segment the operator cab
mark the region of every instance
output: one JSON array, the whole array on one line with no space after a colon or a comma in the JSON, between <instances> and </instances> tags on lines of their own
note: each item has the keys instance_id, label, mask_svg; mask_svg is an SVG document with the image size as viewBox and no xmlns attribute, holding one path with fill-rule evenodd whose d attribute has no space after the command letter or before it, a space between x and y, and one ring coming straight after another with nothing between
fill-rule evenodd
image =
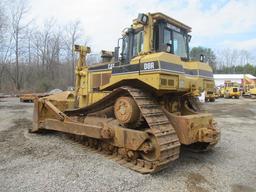
<instances>
[{"instance_id":1,"label":"operator cab","mask_svg":"<svg viewBox=\"0 0 256 192\"><path fill-rule=\"evenodd\" d=\"M167 52L178 56L185 60L189 60L189 42L192 37L188 34L191 30L191 28L178 21L167 16L161 13L155 13L151 14L139 14L138 19L134 20L133 25L124 32L122 40L121 53L121 64L129 64L131 59L141 54L148 52ZM145 43L149 44L150 50L145 49Z\"/></svg>"}]
</instances>

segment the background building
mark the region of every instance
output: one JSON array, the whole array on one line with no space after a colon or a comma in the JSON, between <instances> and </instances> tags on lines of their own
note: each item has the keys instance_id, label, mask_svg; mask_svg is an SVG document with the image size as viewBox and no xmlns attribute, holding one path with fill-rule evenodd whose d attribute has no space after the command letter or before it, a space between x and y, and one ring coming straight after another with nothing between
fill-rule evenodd
<instances>
[{"instance_id":1,"label":"background building","mask_svg":"<svg viewBox=\"0 0 256 192\"><path fill-rule=\"evenodd\" d=\"M224 82L227 80L241 84L244 82L242 81L247 81L247 83L254 84L256 84L256 77L250 74L214 74L215 85L218 86L224 85Z\"/></svg>"}]
</instances>

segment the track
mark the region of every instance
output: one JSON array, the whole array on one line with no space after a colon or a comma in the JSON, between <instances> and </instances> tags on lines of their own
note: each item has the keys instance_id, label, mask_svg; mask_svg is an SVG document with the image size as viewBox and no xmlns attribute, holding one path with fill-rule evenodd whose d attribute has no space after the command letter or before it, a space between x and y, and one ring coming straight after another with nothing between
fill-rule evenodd
<instances>
[{"instance_id":1,"label":"track","mask_svg":"<svg viewBox=\"0 0 256 192\"><path fill-rule=\"evenodd\" d=\"M121 96L126 95L130 95L134 99L138 106L140 111L148 126L146 130L151 137L154 142L154 154L144 154L140 151L138 156L136 159L132 159L126 158L126 156L119 153L120 149L113 146L106 141L89 138L90 139L82 138L83 142L85 141L86 146L91 147L92 149L109 156L110 159L114 160L120 164L135 171L146 174L147 173L151 173L159 171L163 169L169 165L173 161L179 157L180 147L179 140L173 127L165 115L160 105L148 94L144 92L134 88L128 87L122 87L115 90L107 96L98 102L90 106L71 111L64 112L70 116L86 116L87 114L102 110L107 107L113 105L115 99Z\"/></svg>"}]
</instances>

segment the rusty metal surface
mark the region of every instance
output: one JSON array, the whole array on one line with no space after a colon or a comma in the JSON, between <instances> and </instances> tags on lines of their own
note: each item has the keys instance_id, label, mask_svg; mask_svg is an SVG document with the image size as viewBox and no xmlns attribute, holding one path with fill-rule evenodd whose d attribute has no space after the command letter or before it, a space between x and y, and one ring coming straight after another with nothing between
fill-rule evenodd
<instances>
[{"instance_id":1,"label":"rusty metal surface","mask_svg":"<svg viewBox=\"0 0 256 192\"><path fill-rule=\"evenodd\" d=\"M28 93L26 94L22 94L19 96L20 100L20 102L35 102L33 101L37 98L46 97L44 96L48 96L51 94L45 93Z\"/></svg>"},{"instance_id":2,"label":"rusty metal surface","mask_svg":"<svg viewBox=\"0 0 256 192\"><path fill-rule=\"evenodd\" d=\"M211 144L215 144L219 141L219 137L220 133L216 126L215 122L214 122L211 114L203 113L196 114L192 115L187 115L183 116L170 113L167 110L163 109L168 118L175 128L176 132L179 137L180 142L187 145L198 142L203 142Z\"/></svg>"},{"instance_id":3,"label":"rusty metal surface","mask_svg":"<svg viewBox=\"0 0 256 192\"><path fill-rule=\"evenodd\" d=\"M101 138L102 138L101 133L101 131L102 127L100 126L90 124L86 124L82 123L65 121L60 121L56 119L46 119L44 123L46 129L59 131L67 133L70 133L83 136L87 136L98 139Z\"/></svg>"},{"instance_id":4,"label":"rusty metal surface","mask_svg":"<svg viewBox=\"0 0 256 192\"><path fill-rule=\"evenodd\" d=\"M102 83L101 84L102 86L107 84L107 82L108 84L111 76L111 73L103 73L102 76Z\"/></svg>"},{"instance_id":5,"label":"rusty metal surface","mask_svg":"<svg viewBox=\"0 0 256 192\"><path fill-rule=\"evenodd\" d=\"M92 77L92 88L99 88L99 87L107 84L107 82L108 84L111 76L111 73L101 73L99 74L93 74Z\"/></svg>"},{"instance_id":6,"label":"rusty metal surface","mask_svg":"<svg viewBox=\"0 0 256 192\"><path fill-rule=\"evenodd\" d=\"M192 109L198 107L192 106L187 103L182 110L187 110L186 115L182 116L177 111L175 115L168 115L161 104L154 99L151 95L141 90L129 87L120 87L99 101L89 106L78 109L65 111L63 112L56 107L51 102L41 100L35 107L37 107L38 117L35 117L39 124L38 129L46 128L73 134L79 140L87 146L98 150L124 166L141 173L153 173L163 169L176 159L179 158L180 147L180 143L189 144L194 144L189 148L198 151L204 151L215 145L218 141L220 135L215 130L211 115L205 114L199 114ZM126 127L125 123L120 125L120 119L127 123L133 120L132 115L138 113L133 111L139 109L143 122L143 126L139 127ZM125 119L118 117L120 112L120 102L126 106ZM172 106L171 109L176 111L177 107ZM189 107L190 105L190 109L185 109Z\"/></svg>"},{"instance_id":7,"label":"rusty metal surface","mask_svg":"<svg viewBox=\"0 0 256 192\"><path fill-rule=\"evenodd\" d=\"M129 95L129 100L137 104L137 107L142 115L147 126L142 130L127 129L127 128L118 126L118 123L114 123L103 122L99 124L104 118L106 122L107 118L91 117L85 115L90 115L98 111L104 110L107 106L112 104L116 100L111 97L104 99L103 103L99 102L92 110L83 108L82 114L79 110L79 114L77 117L77 110L64 114L55 107L46 100L41 108L46 108L52 113L51 116L54 116L55 120L49 117L37 117L36 120L41 121L40 128L45 127L45 128L74 134L81 138L81 136L87 136L81 140L90 140L89 144L90 146L102 149L106 149L106 145L108 146L106 152L117 157L116 160L121 159L123 165L141 173L152 173L163 169L173 161L179 157L179 153L180 145L179 140L173 127L164 113L160 105L149 95L137 89L127 87L123 87L113 92L115 98L117 98ZM84 119L82 124L73 119ZM38 116L42 115L39 108ZM133 110L133 104L131 110ZM93 125L97 124L96 127Z\"/></svg>"},{"instance_id":8,"label":"rusty metal surface","mask_svg":"<svg viewBox=\"0 0 256 192\"><path fill-rule=\"evenodd\" d=\"M101 74L96 74L92 75L92 88L97 88L101 86Z\"/></svg>"}]
</instances>

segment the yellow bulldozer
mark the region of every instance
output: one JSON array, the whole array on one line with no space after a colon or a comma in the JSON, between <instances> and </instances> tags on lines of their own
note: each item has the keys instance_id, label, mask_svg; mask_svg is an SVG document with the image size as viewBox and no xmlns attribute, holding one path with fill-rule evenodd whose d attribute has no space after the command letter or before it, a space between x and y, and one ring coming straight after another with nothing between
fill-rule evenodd
<instances>
[{"instance_id":1,"label":"yellow bulldozer","mask_svg":"<svg viewBox=\"0 0 256 192\"><path fill-rule=\"evenodd\" d=\"M224 98L234 98L239 99L240 95L241 95L240 88L239 84L235 82L229 81L225 81L224 94Z\"/></svg>"},{"instance_id":2,"label":"yellow bulldozer","mask_svg":"<svg viewBox=\"0 0 256 192\"><path fill-rule=\"evenodd\" d=\"M208 102L214 102L217 97L218 99L218 97L217 93L216 88L210 88L211 89L207 89L205 92L205 101Z\"/></svg>"},{"instance_id":3,"label":"yellow bulldozer","mask_svg":"<svg viewBox=\"0 0 256 192\"><path fill-rule=\"evenodd\" d=\"M251 98L255 99L256 97L256 85L254 84L246 84L248 85L244 85L243 88L243 97L247 98Z\"/></svg>"},{"instance_id":4,"label":"yellow bulldozer","mask_svg":"<svg viewBox=\"0 0 256 192\"><path fill-rule=\"evenodd\" d=\"M256 97L256 81L254 80L249 79L245 74L243 80L242 86L243 84L243 89L242 93L243 97L247 98L251 98L255 99Z\"/></svg>"},{"instance_id":5,"label":"yellow bulldozer","mask_svg":"<svg viewBox=\"0 0 256 192\"><path fill-rule=\"evenodd\" d=\"M212 70L208 64L201 61L189 61L189 55L190 27L162 13L139 14L131 26L124 31L114 52L102 51L102 58L103 62L95 65L88 65L85 60L91 48L75 45L74 49L80 56L75 70L76 80L75 91L60 93L39 99L35 102L33 126L31 132L42 132L42 130L53 130L68 133L88 147L108 156L120 164L126 167L141 173L153 173L163 169L179 158L181 143L187 149L199 152L211 149L219 140L220 134L212 115L201 110L196 97L201 91L214 85Z\"/></svg>"}]
</instances>

